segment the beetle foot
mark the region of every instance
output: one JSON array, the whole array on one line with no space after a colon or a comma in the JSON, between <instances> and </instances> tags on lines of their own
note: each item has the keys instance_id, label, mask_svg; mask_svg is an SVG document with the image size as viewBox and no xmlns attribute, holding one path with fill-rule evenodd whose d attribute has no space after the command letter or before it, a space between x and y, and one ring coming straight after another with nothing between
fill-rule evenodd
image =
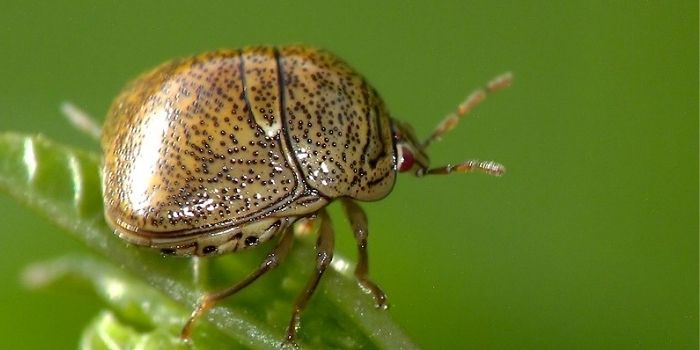
<instances>
[{"instance_id":1,"label":"beetle foot","mask_svg":"<svg viewBox=\"0 0 700 350\"><path fill-rule=\"evenodd\" d=\"M285 339L280 345L280 348L289 349L299 349L299 345L295 342L297 330L299 326L299 319L298 314L295 314L292 319L288 327Z\"/></svg>"},{"instance_id":2,"label":"beetle foot","mask_svg":"<svg viewBox=\"0 0 700 350\"><path fill-rule=\"evenodd\" d=\"M185 341L186 343L190 342L192 330L197 320L203 316L205 312L213 306L215 301L209 294L204 294L200 299L199 303L193 311L191 315L182 329L180 335L181 340Z\"/></svg>"},{"instance_id":3,"label":"beetle foot","mask_svg":"<svg viewBox=\"0 0 700 350\"><path fill-rule=\"evenodd\" d=\"M296 343L294 339L289 339L288 337L281 343L280 344L280 348L283 349L300 349L299 345Z\"/></svg>"},{"instance_id":4,"label":"beetle foot","mask_svg":"<svg viewBox=\"0 0 700 350\"><path fill-rule=\"evenodd\" d=\"M385 292L375 283L368 279L359 279L358 282L362 289L369 293L371 293L374 299L376 308L381 310L385 310L389 308L388 298Z\"/></svg>"}]
</instances>

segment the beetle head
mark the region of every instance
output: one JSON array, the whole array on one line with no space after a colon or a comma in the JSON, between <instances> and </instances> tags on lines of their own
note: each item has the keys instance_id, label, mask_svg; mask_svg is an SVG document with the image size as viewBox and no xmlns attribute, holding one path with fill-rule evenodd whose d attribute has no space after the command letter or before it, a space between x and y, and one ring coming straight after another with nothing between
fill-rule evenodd
<instances>
[{"instance_id":1,"label":"beetle head","mask_svg":"<svg viewBox=\"0 0 700 350\"><path fill-rule=\"evenodd\" d=\"M396 147L396 170L400 172L412 172L417 176L433 174L467 173L474 171L480 171L490 175L501 176L505 171L505 167L498 163L491 161L469 160L456 164L449 164L435 168L429 168L429 158L427 154L427 148L434 142L439 140L447 133L456 127L460 119L469 114L471 110L481 103L489 94L510 86L512 82L512 74L508 72L494 78L483 87L473 92L458 106L457 110L451 113L440 123L429 137L423 142L418 141L410 125L396 120L392 121L392 130Z\"/></svg>"},{"instance_id":2,"label":"beetle head","mask_svg":"<svg viewBox=\"0 0 700 350\"><path fill-rule=\"evenodd\" d=\"M418 175L428 169L429 165L429 159L421 142L416 138L412 127L408 124L397 120L393 120L392 127L393 136L395 140L396 148L396 170L400 172L412 172Z\"/></svg>"}]
</instances>

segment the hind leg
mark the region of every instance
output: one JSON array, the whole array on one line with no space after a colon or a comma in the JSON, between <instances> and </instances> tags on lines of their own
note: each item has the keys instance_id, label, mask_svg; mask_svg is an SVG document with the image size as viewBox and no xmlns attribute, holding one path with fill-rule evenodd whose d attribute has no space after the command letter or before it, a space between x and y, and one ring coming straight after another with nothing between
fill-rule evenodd
<instances>
[{"instance_id":1,"label":"hind leg","mask_svg":"<svg viewBox=\"0 0 700 350\"><path fill-rule=\"evenodd\" d=\"M288 228L284 232L277 245L267 256L258 268L241 281L230 287L216 292L204 294L201 298L181 332L181 339L189 339L194 325L206 312L220 301L236 293L249 285L261 276L279 265L282 260L286 257L292 245L294 234L293 236L292 230Z\"/></svg>"},{"instance_id":2,"label":"hind leg","mask_svg":"<svg viewBox=\"0 0 700 350\"><path fill-rule=\"evenodd\" d=\"M73 104L69 102L63 102L61 105L61 110L64 115L75 128L96 140L100 140L101 128L97 122L90 115Z\"/></svg>"}]
</instances>

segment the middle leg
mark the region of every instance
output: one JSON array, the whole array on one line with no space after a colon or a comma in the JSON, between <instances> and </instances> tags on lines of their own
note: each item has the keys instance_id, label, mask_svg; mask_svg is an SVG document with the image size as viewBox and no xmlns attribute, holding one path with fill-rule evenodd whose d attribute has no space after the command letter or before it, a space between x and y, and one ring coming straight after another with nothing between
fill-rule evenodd
<instances>
[{"instance_id":1,"label":"middle leg","mask_svg":"<svg viewBox=\"0 0 700 350\"><path fill-rule=\"evenodd\" d=\"M288 343L295 344L296 335L300 322L300 314L305 308L310 298L317 287L321 277L332 260L334 247L334 233L331 220L324 208L319 212L320 220L321 220L319 234L316 244L316 265L313 273L304 290L298 297L293 308L292 316L287 329L286 342Z\"/></svg>"}]
</instances>

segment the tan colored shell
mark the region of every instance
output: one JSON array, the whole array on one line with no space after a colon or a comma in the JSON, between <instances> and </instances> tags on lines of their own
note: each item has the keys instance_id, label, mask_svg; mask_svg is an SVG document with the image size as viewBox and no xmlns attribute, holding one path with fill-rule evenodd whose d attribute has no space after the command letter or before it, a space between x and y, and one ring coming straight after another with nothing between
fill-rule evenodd
<instances>
[{"instance_id":1,"label":"tan colored shell","mask_svg":"<svg viewBox=\"0 0 700 350\"><path fill-rule=\"evenodd\" d=\"M103 185L107 219L123 237L135 243L164 248L190 248L185 254L201 254L200 243L218 248L218 252L246 247L269 238L299 217L312 214L335 198L345 196L362 200L377 200L389 194L395 180L395 154L389 117L380 98L364 79L338 58L323 51L297 46L277 48L265 47L217 51L165 64L135 80L117 97L107 117L101 141L104 152Z\"/></svg>"},{"instance_id":2,"label":"tan colored shell","mask_svg":"<svg viewBox=\"0 0 700 350\"><path fill-rule=\"evenodd\" d=\"M361 200L380 200L389 193L395 181L395 161L390 119L382 101L374 89L358 74L340 59L325 52L299 47L282 48L280 63L284 78L283 104L285 108L286 132L308 184L325 195L331 197L347 196Z\"/></svg>"}]
</instances>

